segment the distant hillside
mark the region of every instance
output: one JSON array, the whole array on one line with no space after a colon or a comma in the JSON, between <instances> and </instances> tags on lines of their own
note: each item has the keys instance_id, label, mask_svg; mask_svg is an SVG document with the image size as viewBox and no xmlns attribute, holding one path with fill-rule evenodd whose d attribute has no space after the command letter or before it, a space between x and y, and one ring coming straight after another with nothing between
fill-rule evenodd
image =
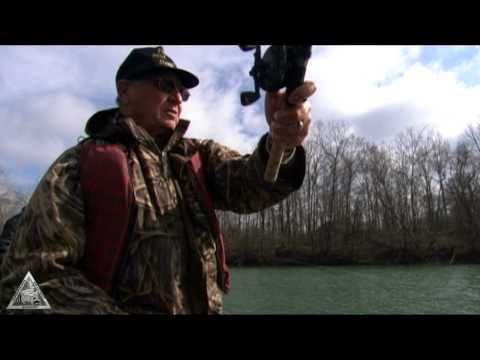
<instances>
[{"instance_id":1,"label":"distant hillside","mask_svg":"<svg viewBox=\"0 0 480 360\"><path fill-rule=\"evenodd\" d=\"M27 198L25 194L20 193L8 179L5 173L0 169L0 232L6 220L15 214L25 205Z\"/></svg>"}]
</instances>

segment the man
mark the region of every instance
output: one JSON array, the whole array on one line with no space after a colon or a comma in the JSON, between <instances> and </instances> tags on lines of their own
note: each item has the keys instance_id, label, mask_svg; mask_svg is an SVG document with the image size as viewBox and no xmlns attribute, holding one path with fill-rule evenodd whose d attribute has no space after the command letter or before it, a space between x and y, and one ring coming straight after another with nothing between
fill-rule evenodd
<instances>
[{"instance_id":1,"label":"man","mask_svg":"<svg viewBox=\"0 0 480 360\"><path fill-rule=\"evenodd\" d=\"M160 47L134 49L120 66L116 76L119 108L101 111L93 115L86 124L87 139L67 150L55 161L41 180L23 214L17 232L1 267L0 298L3 308L7 305L26 273L30 271L50 305L52 310L30 310L36 312L67 314L217 314L222 312L222 292L227 292L230 284L221 234L213 209L229 210L241 213L255 212L276 204L301 186L305 172L305 154L301 144L307 135L310 122L310 105L305 101L315 90L313 83L307 82L292 93L289 100L296 105L287 107L284 93L269 94L266 98L266 118L270 128L270 136L264 135L252 155L243 156L213 141L183 138L189 122L180 118L183 104L188 98L190 89L198 85L198 77L185 70L179 69ZM262 181L271 141L279 141L288 148L276 183L272 185Z\"/></svg>"}]
</instances>

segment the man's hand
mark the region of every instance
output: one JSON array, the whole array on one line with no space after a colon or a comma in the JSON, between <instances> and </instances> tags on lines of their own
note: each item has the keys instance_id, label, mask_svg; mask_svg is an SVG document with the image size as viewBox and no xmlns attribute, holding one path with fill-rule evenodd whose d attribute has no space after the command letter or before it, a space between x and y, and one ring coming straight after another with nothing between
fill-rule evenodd
<instances>
[{"instance_id":1,"label":"man's hand","mask_svg":"<svg viewBox=\"0 0 480 360\"><path fill-rule=\"evenodd\" d=\"M310 81L306 81L291 93L287 104L285 91L281 91L268 93L265 98L265 111L267 122L270 128L270 135L273 141L280 144L286 148L292 148L301 145L308 134L309 127L311 122L311 105L307 100L316 90L315 84Z\"/></svg>"}]
</instances>

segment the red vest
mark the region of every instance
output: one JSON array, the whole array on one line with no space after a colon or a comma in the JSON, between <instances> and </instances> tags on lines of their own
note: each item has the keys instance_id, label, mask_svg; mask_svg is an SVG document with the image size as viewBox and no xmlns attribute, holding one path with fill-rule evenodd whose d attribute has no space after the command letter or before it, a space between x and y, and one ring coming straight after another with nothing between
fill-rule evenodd
<instances>
[{"instance_id":1,"label":"red vest","mask_svg":"<svg viewBox=\"0 0 480 360\"><path fill-rule=\"evenodd\" d=\"M108 292L111 292L121 265L121 261L125 251L135 219L135 205L132 186L128 169L127 154L116 145L108 144L97 144L93 142L87 142L82 145L80 160L80 181L83 192L85 207L85 216L86 242L84 258L82 266L87 279ZM216 240L217 252L217 263L221 270L218 274L223 274L224 278L220 279L224 291L228 292L230 285L230 272L226 263L223 235L213 205L212 201L207 189L200 156L197 151L190 159L189 163L198 181L198 189L202 193L203 203L208 213L210 224Z\"/></svg>"}]
</instances>

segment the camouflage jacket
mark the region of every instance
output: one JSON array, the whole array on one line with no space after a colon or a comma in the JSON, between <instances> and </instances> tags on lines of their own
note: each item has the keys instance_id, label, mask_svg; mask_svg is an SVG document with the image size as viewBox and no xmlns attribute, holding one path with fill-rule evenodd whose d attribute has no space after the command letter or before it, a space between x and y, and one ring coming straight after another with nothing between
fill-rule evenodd
<instances>
[{"instance_id":1,"label":"camouflage jacket","mask_svg":"<svg viewBox=\"0 0 480 360\"><path fill-rule=\"evenodd\" d=\"M263 182L263 174L267 158L264 135L252 155L243 156L211 140L185 139L184 134L190 122L182 119L176 129L166 141L157 141L131 119L119 117L117 108L98 112L87 121L86 132L90 137L86 141L109 142L117 145L128 154L128 164L136 208L133 231L125 253L120 274L112 292L108 293L86 277L81 268L86 243L84 202L79 179L79 157L82 143L67 150L54 162L40 181L26 207L15 236L0 268L0 311L5 309L27 272L31 272L51 306L52 310L9 310L8 313L111 314L146 313L193 314L222 313L222 292L218 284L217 258L214 237L207 215L195 187L192 173L185 168L193 152L199 152L204 168L207 187L215 209L227 210L239 213L252 213L276 204L301 186L305 172L305 154L302 147L298 147L294 159L282 167L277 182L273 185Z\"/></svg>"}]
</instances>

